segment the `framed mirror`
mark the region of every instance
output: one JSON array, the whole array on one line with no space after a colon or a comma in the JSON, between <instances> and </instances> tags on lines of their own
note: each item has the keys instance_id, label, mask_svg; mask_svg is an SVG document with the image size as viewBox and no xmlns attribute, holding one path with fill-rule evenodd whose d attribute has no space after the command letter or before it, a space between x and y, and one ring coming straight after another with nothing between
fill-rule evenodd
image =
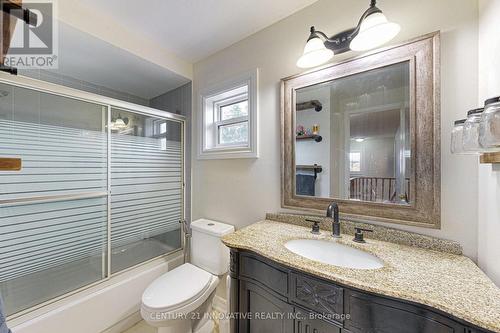
<instances>
[{"instance_id":1,"label":"framed mirror","mask_svg":"<svg viewBox=\"0 0 500 333\"><path fill-rule=\"evenodd\" d=\"M369 54L282 80L282 206L286 208L324 211L331 201L337 202L344 217L362 221L378 221L440 228L440 118L439 33L433 33L394 47L375 51Z\"/></svg>"}]
</instances>

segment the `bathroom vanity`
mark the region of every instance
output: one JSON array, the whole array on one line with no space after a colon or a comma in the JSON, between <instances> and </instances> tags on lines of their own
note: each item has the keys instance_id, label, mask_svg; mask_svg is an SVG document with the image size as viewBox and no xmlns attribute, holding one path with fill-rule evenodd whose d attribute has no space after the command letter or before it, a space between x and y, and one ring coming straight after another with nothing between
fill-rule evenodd
<instances>
[{"instance_id":1,"label":"bathroom vanity","mask_svg":"<svg viewBox=\"0 0 500 333\"><path fill-rule=\"evenodd\" d=\"M468 258L460 255L378 241L369 239L366 244L356 245L351 241L352 235L343 234L342 244L363 249L376 255L383 261L385 267L378 269L356 269L339 267L308 259L291 252L283 244L293 239L318 239L334 242L327 231L318 236L312 235L306 227L266 220L250 226L224 238L224 242L231 248L231 306L233 313L239 313L232 322L232 332L246 333L253 332L293 332L297 333L318 332L442 333L471 333L500 332L500 292ZM440 276L439 271L449 272Z\"/></svg>"},{"instance_id":2,"label":"bathroom vanity","mask_svg":"<svg viewBox=\"0 0 500 333\"><path fill-rule=\"evenodd\" d=\"M464 257L459 243L370 224L380 222L437 229L441 228L440 110L440 33L435 32L395 46L379 50L335 64L282 79L281 90L281 208L303 210L331 217L313 225L311 217L286 214L268 214L266 220L249 226L222 239L231 250L231 305L233 313L240 313L233 322L232 331L242 333L267 332L321 333L325 332L428 333L469 333L500 332L500 289L468 258ZM354 242L363 240L362 229L367 229L366 243ZM338 222L339 213L344 221Z\"/></svg>"}]
</instances>

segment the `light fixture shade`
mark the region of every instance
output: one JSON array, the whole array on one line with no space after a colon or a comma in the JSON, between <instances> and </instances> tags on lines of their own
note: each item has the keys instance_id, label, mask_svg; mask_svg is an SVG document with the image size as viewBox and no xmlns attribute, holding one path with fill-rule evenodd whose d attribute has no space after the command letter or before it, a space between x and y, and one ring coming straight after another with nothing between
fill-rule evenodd
<instances>
[{"instance_id":1,"label":"light fixture shade","mask_svg":"<svg viewBox=\"0 0 500 333\"><path fill-rule=\"evenodd\" d=\"M364 51L375 48L391 40L400 32L400 25L388 21L384 14L379 11L368 16L361 22L358 34L353 39L350 44L350 49L354 51Z\"/></svg>"},{"instance_id":2,"label":"light fixture shade","mask_svg":"<svg viewBox=\"0 0 500 333\"><path fill-rule=\"evenodd\" d=\"M322 64L326 62L332 58L334 54L332 50L326 48L322 40L318 37L314 37L309 40L305 45L303 54L297 61L296 65L301 68L308 68L317 66Z\"/></svg>"},{"instance_id":3,"label":"light fixture shade","mask_svg":"<svg viewBox=\"0 0 500 333\"><path fill-rule=\"evenodd\" d=\"M126 128L127 126L124 121L121 117L118 117L112 124L112 128L117 130Z\"/></svg>"}]
</instances>

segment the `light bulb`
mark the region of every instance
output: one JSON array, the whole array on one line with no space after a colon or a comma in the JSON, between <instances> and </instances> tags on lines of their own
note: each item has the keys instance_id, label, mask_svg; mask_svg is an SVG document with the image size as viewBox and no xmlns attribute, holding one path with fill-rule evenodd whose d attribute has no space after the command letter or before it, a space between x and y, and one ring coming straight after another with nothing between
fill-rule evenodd
<instances>
[{"instance_id":1,"label":"light bulb","mask_svg":"<svg viewBox=\"0 0 500 333\"><path fill-rule=\"evenodd\" d=\"M391 40L400 32L400 25L388 21L384 14L380 12L376 12L366 17L361 23L358 34L353 39L350 43L350 49L354 51L364 51L375 48Z\"/></svg>"},{"instance_id":2,"label":"light bulb","mask_svg":"<svg viewBox=\"0 0 500 333\"><path fill-rule=\"evenodd\" d=\"M112 123L112 128L118 130L127 128L127 125L121 117L120 116L113 122Z\"/></svg>"},{"instance_id":3,"label":"light bulb","mask_svg":"<svg viewBox=\"0 0 500 333\"><path fill-rule=\"evenodd\" d=\"M296 65L301 68L308 68L317 66L325 63L333 57L334 53L332 50L326 48L322 40L318 37L314 37L309 40L305 45L303 54L297 61Z\"/></svg>"}]
</instances>

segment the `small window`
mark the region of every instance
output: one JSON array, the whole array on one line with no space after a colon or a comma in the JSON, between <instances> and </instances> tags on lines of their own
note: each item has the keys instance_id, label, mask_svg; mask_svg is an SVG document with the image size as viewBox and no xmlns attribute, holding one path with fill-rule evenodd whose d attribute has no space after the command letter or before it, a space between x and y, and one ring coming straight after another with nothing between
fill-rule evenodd
<instances>
[{"instance_id":1,"label":"small window","mask_svg":"<svg viewBox=\"0 0 500 333\"><path fill-rule=\"evenodd\" d=\"M218 136L220 145L231 145L244 144L248 142L248 121L245 121L232 124L220 125L218 128L219 133Z\"/></svg>"},{"instance_id":2,"label":"small window","mask_svg":"<svg viewBox=\"0 0 500 333\"><path fill-rule=\"evenodd\" d=\"M351 152L350 155L350 171L353 172L361 172L361 153L359 152Z\"/></svg>"},{"instance_id":3,"label":"small window","mask_svg":"<svg viewBox=\"0 0 500 333\"><path fill-rule=\"evenodd\" d=\"M246 97L244 100L236 102L231 103L231 104L220 106L219 112L220 116L220 120L223 121L241 117L248 117L248 100Z\"/></svg>"},{"instance_id":4,"label":"small window","mask_svg":"<svg viewBox=\"0 0 500 333\"><path fill-rule=\"evenodd\" d=\"M166 122L162 122L160 125L160 134L165 134L166 132L167 125Z\"/></svg>"},{"instance_id":5,"label":"small window","mask_svg":"<svg viewBox=\"0 0 500 333\"><path fill-rule=\"evenodd\" d=\"M167 122L163 120L153 120L150 127L152 131L152 133L151 137L159 140L160 146L160 150L165 151L166 151L167 147Z\"/></svg>"},{"instance_id":6,"label":"small window","mask_svg":"<svg viewBox=\"0 0 500 333\"><path fill-rule=\"evenodd\" d=\"M221 146L228 145L240 145L248 143L248 98L246 94L234 101L231 101L227 103L221 103L217 105L217 116L216 127L217 145Z\"/></svg>"},{"instance_id":7,"label":"small window","mask_svg":"<svg viewBox=\"0 0 500 333\"><path fill-rule=\"evenodd\" d=\"M238 79L221 84L205 93L201 93L202 107L202 116L200 129L203 131L201 137L200 147L198 156L202 159L231 158L248 158L257 157L257 71L244 75Z\"/></svg>"},{"instance_id":8,"label":"small window","mask_svg":"<svg viewBox=\"0 0 500 333\"><path fill-rule=\"evenodd\" d=\"M152 122L152 126L153 136L157 137L165 137L165 135L167 131L167 124L165 121L161 120L155 120Z\"/></svg>"}]
</instances>

